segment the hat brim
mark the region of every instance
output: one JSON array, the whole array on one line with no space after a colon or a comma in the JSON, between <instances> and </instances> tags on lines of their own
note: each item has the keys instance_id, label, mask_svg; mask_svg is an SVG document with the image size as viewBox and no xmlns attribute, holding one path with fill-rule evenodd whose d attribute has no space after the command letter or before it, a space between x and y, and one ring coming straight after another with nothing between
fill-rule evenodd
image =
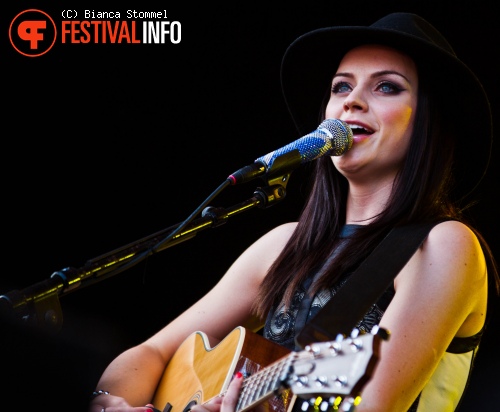
<instances>
[{"instance_id":1,"label":"hat brim","mask_svg":"<svg viewBox=\"0 0 500 412\"><path fill-rule=\"evenodd\" d=\"M447 97L443 100L450 105L442 109L452 113L452 118L461 123L456 150L455 178L458 183L454 193L454 198L463 198L475 189L485 174L489 163L492 143L492 122L489 102L486 94L480 82L471 70L453 54L445 51L441 48L420 38L394 30L362 26L338 26L315 30L305 34L294 41L288 48L283 58L281 68L281 84L285 100L296 127L301 135L311 132L320 124L319 109L336 70L344 54L354 47L364 44L381 44L393 47L404 52L431 70L433 65L437 68L432 73L437 85Z\"/></svg>"}]
</instances>

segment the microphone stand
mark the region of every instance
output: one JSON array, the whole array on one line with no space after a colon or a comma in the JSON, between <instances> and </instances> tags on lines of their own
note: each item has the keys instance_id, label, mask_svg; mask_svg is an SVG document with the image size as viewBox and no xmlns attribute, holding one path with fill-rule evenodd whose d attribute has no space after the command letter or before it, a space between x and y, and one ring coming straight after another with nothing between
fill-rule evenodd
<instances>
[{"instance_id":1,"label":"microphone stand","mask_svg":"<svg viewBox=\"0 0 500 412\"><path fill-rule=\"evenodd\" d=\"M62 325L63 318L59 298L79 289L96 283L124 271L133 266L152 254L166 249L192 238L200 231L209 227L214 228L226 223L230 217L252 209L256 207L266 208L283 199L286 194L286 185L289 175L267 181L269 186L257 188L249 199L226 209L219 207L207 207L203 210L201 218L188 220L162 230L153 234L88 261L80 268L68 267L53 273L48 279L32 285L22 290L14 290L0 296L0 314L7 314L10 320L21 321L31 326L45 328L52 332L58 332Z\"/></svg>"}]
</instances>

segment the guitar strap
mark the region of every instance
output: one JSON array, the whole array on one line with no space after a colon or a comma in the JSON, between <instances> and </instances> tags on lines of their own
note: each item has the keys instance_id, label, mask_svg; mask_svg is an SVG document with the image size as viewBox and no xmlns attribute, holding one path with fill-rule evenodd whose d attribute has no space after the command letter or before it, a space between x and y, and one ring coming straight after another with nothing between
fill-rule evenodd
<instances>
[{"instance_id":1,"label":"guitar strap","mask_svg":"<svg viewBox=\"0 0 500 412\"><path fill-rule=\"evenodd\" d=\"M296 344L303 348L310 343L323 341L334 340L338 334L349 335L357 323L390 285L392 281L423 242L431 228L443 220L420 224L415 224L393 228L352 274L348 280L315 316L305 325L296 338Z\"/></svg>"}]
</instances>

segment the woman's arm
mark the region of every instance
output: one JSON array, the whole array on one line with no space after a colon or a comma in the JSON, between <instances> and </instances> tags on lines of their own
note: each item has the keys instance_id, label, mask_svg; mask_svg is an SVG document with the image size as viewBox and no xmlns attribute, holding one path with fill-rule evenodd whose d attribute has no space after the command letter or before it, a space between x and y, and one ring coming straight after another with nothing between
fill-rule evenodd
<instances>
[{"instance_id":1,"label":"woman's arm","mask_svg":"<svg viewBox=\"0 0 500 412\"><path fill-rule=\"evenodd\" d=\"M398 411L407 411L434 371L451 341L455 337L469 337L480 331L484 324L486 312L487 288L487 277L485 259L476 236L464 225L454 220L440 224L432 229L427 239L396 278L395 282L396 294L380 322L380 326L388 329L392 333L389 341L382 344L381 357L372 380L368 382L362 395L363 400L356 411Z\"/></svg>"},{"instance_id":2,"label":"woman's arm","mask_svg":"<svg viewBox=\"0 0 500 412\"><path fill-rule=\"evenodd\" d=\"M221 340L236 327L244 324L252 318L251 308L258 292L259 286L267 271L286 243L296 224L285 224L269 232L254 243L237 259L222 278L206 295L158 332L146 341L124 352L114 359L105 370L95 389L107 391L111 395L99 395L91 404L90 412L99 412L104 407L116 406L115 411L135 410L139 412L144 409L131 409L130 405L145 405L151 402L156 388L169 360L187 337L196 331L202 331L209 336Z\"/></svg>"}]
</instances>

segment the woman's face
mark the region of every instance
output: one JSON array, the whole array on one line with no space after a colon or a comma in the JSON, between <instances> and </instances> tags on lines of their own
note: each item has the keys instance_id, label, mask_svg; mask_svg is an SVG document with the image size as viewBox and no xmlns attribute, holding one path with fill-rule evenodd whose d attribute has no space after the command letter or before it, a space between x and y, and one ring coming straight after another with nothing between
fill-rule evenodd
<instances>
[{"instance_id":1,"label":"woman's face","mask_svg":"<svg viewBox=\"0 0 500 412\"><path fill-rule=\"evenodd\" d=\"M365 45L353 49L344 56L334 77L329 101L326 108L326 118L336 118L347 122L353 130L353 147L342 156L331 157L338 170L352 182L363 182L377 180L392 181L400 168L408 149L417 102L418 79L416 66L410 57L392 48L379 45Z\"/></svg>"}]
</instances>

